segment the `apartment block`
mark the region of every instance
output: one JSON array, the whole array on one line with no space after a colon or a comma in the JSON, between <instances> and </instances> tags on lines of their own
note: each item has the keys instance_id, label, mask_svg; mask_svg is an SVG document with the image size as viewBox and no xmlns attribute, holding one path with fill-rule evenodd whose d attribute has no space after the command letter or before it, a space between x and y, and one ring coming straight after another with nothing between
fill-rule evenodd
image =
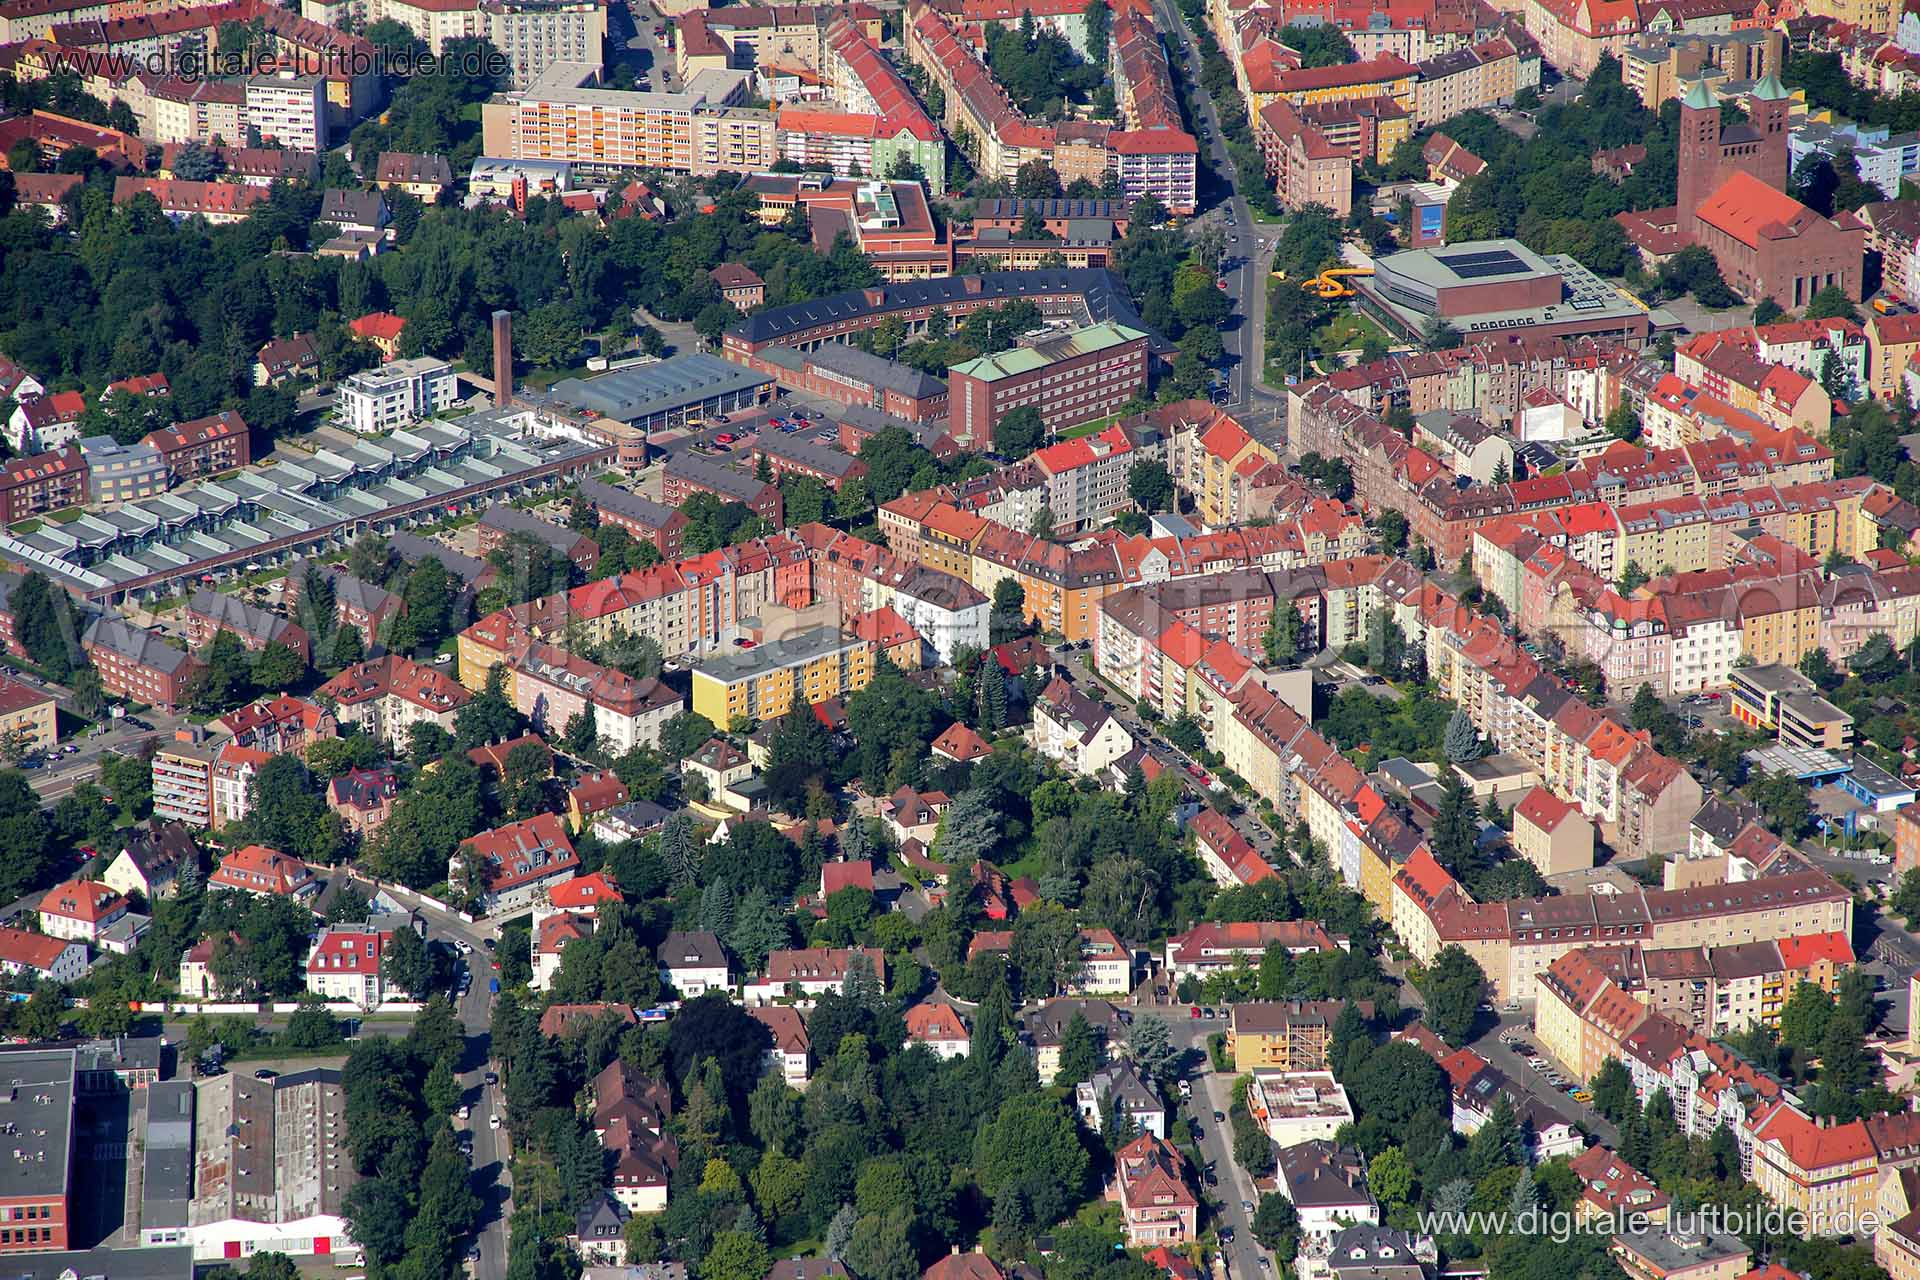
<instances>
[{"instance_id":1,"label":"apartment block","mask_svg":"<svg viewBox=\"0 0 1920 1280\"><path fill-rule=\"evenodd\" d=\"M981 449L992 449L995 428L1010 411L1027 406L1037 409L1049 433L1111 415L1146 385L1147 335L1142 331L1108 321L1021 347L965 362L949 369L950 434Z\"/></svg>"},{"instance_id":2,"label":"apartment block","mask_svg":"<svg viewBox=\"0 0 1920 1280\"><path fill-rule=\"evenodd\" d=\"M326 80L318 75L301 75L289 71L270 76L255 76L248 79L245 88L246 127L262 142L276 143L285 150L322 153L328 150L328 106Z\"/></svg>"},{"instance_id":3,"label":"apartment block","mask_svg":"<svg viewBox=\"0 0 1920 1280\"><path fill-rule=\"evenodd\" d=\"M485 153L514 160L562 161L592 169L652 168L703 175L725 171L767 170L779 156L772 113L730 105L744 100L751 77L745 72L712 70L696 74L681 92L637 92L599 87L600 65L559 61L551 65L523 91L494 98L481 108Z\"/></svg>"},{"instance_id":4,"label":"apartment block","mask_svg":"<svg viewBox=\"0 0 1920 1280\"><path fill-rule=\"evenodd\" d=\"M737 718L765 720L787 713L795 704L809 706L862 689L872 680L874 653L872 642L842 634L836 627L822 626L763 644L753 649L710 659L693 667L693 710L717 725L727 725Z\"/></svg>"},{"instance_id":5,"label":"apartment block","mask_svg":"<svg viewBox=\"0 0 1920 1280\"><path fill-rule=\"evenodd\" d=\"M430 417L451 407L457 393L456 378L449 364L432 356L397 360L352 375L340 384L335 417L345 426L359 434L374 435L401 428L421 418Z\"/></svg>"}]
</instances>

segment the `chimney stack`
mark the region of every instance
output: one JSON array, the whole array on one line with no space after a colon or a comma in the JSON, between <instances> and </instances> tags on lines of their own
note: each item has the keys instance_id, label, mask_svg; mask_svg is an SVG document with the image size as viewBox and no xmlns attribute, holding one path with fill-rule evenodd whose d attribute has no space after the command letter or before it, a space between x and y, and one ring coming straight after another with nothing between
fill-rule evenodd
<instances>
[{"instance_id":1,"label":"chimney stack","mask_svg":"<svg viewBox=\"0 0 1920 1280\"><path fill-rule=\"evenodd\" d=\"M494 402L496 407L505 408L513 401L513 361L511 312L503 308L492 313L492 335L494 366Z\"/></svg>"}]
</instances>

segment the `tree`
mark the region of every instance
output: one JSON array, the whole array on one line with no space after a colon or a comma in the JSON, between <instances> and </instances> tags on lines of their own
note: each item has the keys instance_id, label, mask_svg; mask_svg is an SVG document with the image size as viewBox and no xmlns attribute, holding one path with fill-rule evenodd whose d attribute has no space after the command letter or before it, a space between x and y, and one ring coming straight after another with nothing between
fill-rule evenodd
<instances>
[{"instance_id":1,"label":"tree","mask_svg":"<svg viewBox=\"0 0 1920 1280\"><path fill-rule=\"evenodd\" d=\"M1404 1151L1399 1146L1389 1146L1372 1157L1368 1165L1368 1180L1369 1186L1384 1208L1390 1209L1411 1203L1414 1180L1414 1170Z\"/></svg>"},{"instance_id":2,"label":"tree","mask_svg":"<svg viewBox=\"0 0 1920 1280\"><path fill-rule=\"evenodd\" d=\"M1827 992L1811 982L1803 981L1797 984L1780 1014L1780 1036L1783 1043L1810 1053L1816 1051L1834 1014L1834 1002Z\"/></svg>"},{"instance_id":3,"label":"tree","mask_svg":"<svg viewBox=\"0 0 1920 1280\"><path fill-rule=\"evenodd\" d=\"M1283 1259L1292 1259L1298 1251L1300 1222L1297 1209L1286 1196L1272 1191L1261 1195L1250 1228L1261 1245Z\"/></svg>"},{"instance_id":4,"label":"tree","mask_svg":"<svg viewBox=\"0 0 1920 1280\"><path fill-rule=\"evenodd\" d=\"M1306 623L1293 601L1283 598L1276 601L1263 640L1264 656L1269 664L1290 667L1297 664L1306 641Z\"/></svg>"},{"instance_id":5,"label":"tree","mask_svg":"<svg viewBox=\"0 0 1920 1280\"><path fill-rule=\"evenodd\" d=\"M1026 626L1026 595L1023 586L1017 578L1009 576L999 580L994 587L989 623L991 644L1000 644L1024 634Z\"/></svg>"},{"instance_id":6,"label":"tree","mask_svg":"<svg viewBox=\"0 0 1920 1280\"><path fill-rule=\"evenodd\" d=\"M980 1129L974 1147L973 1165L980 1188L996 1205L1015 1196L1026 1206L1033 1222L1055 1223L1080 1197L1090 1163L1074 1122L1057 1099L1043 1094L1027 1093L1008 1097L992 1120Z\"/></svg>"},{"instance_id":7,"label":"tree","mask_svg":"<svg viewBox=\"0 0 1920 1280\"><path fill-rule=\"evenodd\" d=\"M418 1001L425 999L435 987L435 965L427 944L418 932L410 928L395 929L383 959L384 976Z\"/></svg>"},{"instance_id":8,"label":"tree","mask_svg":"<svg viewBox=\"0 0 1920 1280\"><path fill-rule=\"evenodd\" d=\"M1105 1055L1100 1039L1083 1016L1077 1012L1072 1015L1063 1031L1059 1053L1059 1065L1054 1084L1064 1087L1069 1087L1089 1079L1104 1063Z\"/></svg>"},{"instance_id":9,"label":"tree","mask_svg":"<svg viewBox=\"0 0 1920 1280\"><path fill-rule=\"evenodd\" d=\"M1435 859L1458 880L1471 880L1481 864L1478 848L1480 825L1478 807L1455 769L1446 769L1443 775L1443 794L1430 835L1429 844Z\"/></svg>"},{"instance_id":10,"label":"tree","mask_svg":"<svg viewBox=\"0 0 1920 1280\"><path fill-rule=\"evenodd\" d=\"M1611 1121L1618 1123L1635 1100L1635 1093L1631 1078L1625 1067L1617 1058L1609 1057L1595 1075L1590 1085L1595 1110Z\"/></svg>"},{"instance_id":11,"label":"tree","mask_svg":"<svg viewBox=\"0 0 1920 1280\"><path fill-rule=\"evenodd\" d=\"M1405 515L1397 510L1388 509L1381 512L1376 521L1376 530L1381 549L1387 555L1398 556L1406 549L1408 534L1408 525Z\"/></svg>"},{"instance_id":12,"label":"tree","mask_svg":"<svg viewBox=\"0 0 1920 1280\"><path fill-rule=\"evenodd\" d=\"M326 1048L341 1042L343 1033L340 1023L317 996L305 995L301 999L295 1012L289 1016L284 1038L290 1048L309 1050Z\"/></svg>"},{"instance_id":13,"label":"tree","mask_svg":"<svg viewBox=\"0 0 1920 1280\"><path fill-rule=\"evenodd\" d=\"M1039 447L1046 437L1046 425L1038 409L1030 405L1022 405L1006 413L992 429L992 442L996 451L1014 460L1022 459Z\"/></svg>"},{"instance_id":14,"label":"tree","mask_svg":"<svg viewBox=\"0 0 1920 1280\"><path fill-rule=\"evenodd\" d=\"M771 1265L771 1257L765 1243L740 1230L728 1230L717 1233L699 1268L700 1280L764 1280Z\"/></svg>"},{"instance_id":15,"label":"tree","mask_svg":"<svg viewBox=\"0 0 1920 1280\"><path fill-rule=\"evenodd\" d=\"M1278 37L1281 43L1300 52L1304 67L1336 66L1358 61L1358 55L1346 37L1337 27L1316 23L1312 25L1294 24L1283 28Z\"/></svg>"},{"instance_id":16,"label":"tree","mask_svg":"<svg viewBox=\"0 0 1920 1280\"><path fill-rule=\"evenodd\" d=\"M1128 496L1143 510L1150 513L1171 510L1174 498L1174 486L1166 467L1157 461L1144 461L1133 464L1128 473Z\"/></svg>"},{"instance_id":17,"label":"tree","mask_svg":"<svg viewBox=\"0 0 1920 1280\"><path fill-rule=\"evenodd\" d=\"M1450 1043L1461 1045L1469 1041L1486 985L1485 975L1478 963L1463 949L1456 945L1449 945L1441 950L1432 964L1422 972L1415 984L1427 1004L1426 1021Z\"/></svg>"},{"instance_id":18,"label":"tree","mask_svg":"<svg viewBox=\"0 0 1920 1280\"><path fill-rule=\"evenodd\" d=\"M1464 712L1455 710L1448 721L1443 742L1443 751L1449 763L1460 763L1477 759L1484 753L1477 729Z\"/></svg>"},{"instance_id":19,"label":"tree","mask_svg":"<svg viewBox=\"0 0 1920 1280\"><path fill-rule=\"evenodd\" d=\"M1170 1027L1164 1018L1151 1014L1138 1016L1129 1030L1126 1053L1149 1078L1163 1083L1173 1079L1182 1052L1172 1044Z\"/></svg>"},{"instance_id":20,"label":"tree","mask_svg":"<svg viewBox=\"0 0 1920 1280\"><path fill-rule=\"evenodd\" d=\"M1487 1119L1469 1140L1468 1149L1469 1168L1478 1179L1499 1169L1521 1165L1525 1159L1524 1138L1511 1100L1504 1092L1497 1095Z\"/></svg>"},{"instance_id":21,"label":"tree","mask_svg":"<svg viewBox=\"0 0 1920 1280\"><path fill-rule=\"evenodd\" d=\"M1859 312L1840 285L1827 285L1814 294L1805 311L1805 319L1812 320L1843 318L1859 322Z\"/></svg>"},{"instance_id":22,"label":"tree","mask_svg":"<svg viewBox=\"0 0 1920 1280\"><path fill-rule=\"evenodd\" d=\"M1013 194L1022 199L1058 198L1061 193L1061 184L1058 174L1050 163L1037 159L1023 164L1016 173Z\"/></svg>"},{"instance_id":23,"label":"tree","mask_svg":"<svg viewBox=\"0 0 1920 1280\"><path fill-rule=\"evenodd\" d=\"M79 652L78 641L70 599L64 591L56 591L39 571L31 571L25 574L11 595L8 607L16 623L18 639L32 661L56 682L63 682L70 675Z\"/></svg>"},{"instance_id":24,"label":"tree","mask_svg":"<svg viewBox=\"0 0 1920 1280\"><path fill-rule=\"evenodd\" d=\"M307 664L295 649L285 643L271 642L261 648L255 657L252 679L256 687L262 691L275 691L288 689L296 685L306 672Z\"/></svg>"}]
</instances>

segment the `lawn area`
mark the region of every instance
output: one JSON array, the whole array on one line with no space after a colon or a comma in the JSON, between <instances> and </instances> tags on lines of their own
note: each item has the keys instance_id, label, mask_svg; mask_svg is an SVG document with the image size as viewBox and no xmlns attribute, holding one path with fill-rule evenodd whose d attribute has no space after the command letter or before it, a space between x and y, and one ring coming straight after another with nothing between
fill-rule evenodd
<instances>
[{"instance_id":1,"label":"lawn area","mask_svg":"<svg viewBox=\"0 0 1920 1280\"><path fill-rule=\"evenodd\" d=\"M1076 426L1058 433L1057 440L1068 440L1093 435L1120 420L1120 415L1116 414Z\"/></svg>"},{"instance_id":2,"label":"lawn area","mask_svg":"<svg viewBox=\"0 0 1920 1280\"><path fill-rule=\"evenodd\" d=\"M1369 337L1375 337L1391 345L1392 339L1374 321L1359 312L1347 311L1337 315L1314 334L1316 343L1322 350L1331 352L1357 348Z\"/></svg>"},{"instance_id":3,"label":"lawn area","mask_svg":"<svg viewBox=\"0 0 1920 1280\"><path fill-rule=\"evenodd\" d=\"M577 376L584 377L590 375L584 364L577 368L537 369L529 371L521 380L522 385L544 391L563 379Z\"/></svg>"}]
</instances>

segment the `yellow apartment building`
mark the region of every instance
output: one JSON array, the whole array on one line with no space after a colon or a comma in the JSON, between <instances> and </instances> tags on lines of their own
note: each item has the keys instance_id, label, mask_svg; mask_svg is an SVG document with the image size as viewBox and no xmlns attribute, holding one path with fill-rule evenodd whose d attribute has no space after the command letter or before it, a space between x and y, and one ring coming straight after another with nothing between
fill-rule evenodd
<instances>
[{"instance_id":1,"label":"yellow apartment building","mask_svg":"<svg viewBox=\"0 0 1920 1280\"><path fill-rule=\"evenodd\" d=\"M874 647L871 642L843 634L833 626L820 626L749 649L700 662L692 671L693 710L721 728L740 718L763 721L783 714L796 705L809 706L862 689L873 679Z\"/></svg>"},{"instance_id":2,"label":"yellow apartment building","mask_svg":"<svg viewBox=\"0 0 1920 1280\"><path fill-rule=\"evenodd\" d=\"M18 746L22 754L51 749L57 741L56 700L43 690L11 678L0 677L0 743L10 742Z\"/></svg>"}]
</instances>

